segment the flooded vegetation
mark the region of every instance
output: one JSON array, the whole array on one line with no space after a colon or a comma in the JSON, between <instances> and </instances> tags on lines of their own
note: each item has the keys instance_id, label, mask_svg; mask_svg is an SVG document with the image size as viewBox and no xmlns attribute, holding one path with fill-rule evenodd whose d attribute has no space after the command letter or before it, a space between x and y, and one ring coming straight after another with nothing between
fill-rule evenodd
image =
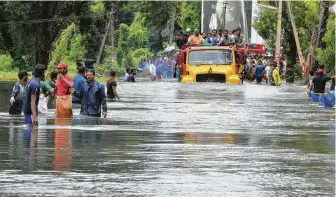
<instances>
[{"instance_id":1,"label":"flooded vegetation","mask_svg":"<svg viewBox=\"0 0 336 197\"><path fill-rule=\"evenodd\" d=\"M27 129L23 116L8 116L8 95L2 95L0 119L0 192L2 196L100 196L104 195L123 196L335 196L335 109L325 109L316 104L310 103L305 94L305 87L285 84L281 87L246 84L240 86L214 83L185 84L169 82L151 82L121 83L119 87L121 102L107 102L108 111L106 119L79 117L79 107L74 109L74 119L55 119L54 110L50 109L46 116L39 116L39 129Z\"/></svg>"}]
</instances>

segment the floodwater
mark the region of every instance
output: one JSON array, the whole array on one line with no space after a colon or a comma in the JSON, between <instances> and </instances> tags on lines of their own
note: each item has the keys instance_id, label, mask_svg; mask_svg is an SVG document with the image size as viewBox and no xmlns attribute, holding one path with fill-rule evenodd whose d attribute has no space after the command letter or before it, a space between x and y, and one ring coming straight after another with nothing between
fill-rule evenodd
<instances>
[{"instance_id":1,"label":"floodwater","mask_svg":"<svg viewBox=\"0 0 336 197\"><path fill-rule=\"evenodd\" d=\"M172 82L145 82L118 84L118 90L123 102L108 102L108 119L99 119L80 117L78 108L74 109L75 118L55 120L53 108L45 117L41 115L39 128L31 130L26 128L23 117L12 117L7 114L7 101L1 101L0 126L0 196L161 196L266 196L335 196L335 109L325 109L309 102L305 94L305 86L284 84L280 87L247 84L239 86L215 83L206 83L184 84Z\"/></svg>"}]
</instances>

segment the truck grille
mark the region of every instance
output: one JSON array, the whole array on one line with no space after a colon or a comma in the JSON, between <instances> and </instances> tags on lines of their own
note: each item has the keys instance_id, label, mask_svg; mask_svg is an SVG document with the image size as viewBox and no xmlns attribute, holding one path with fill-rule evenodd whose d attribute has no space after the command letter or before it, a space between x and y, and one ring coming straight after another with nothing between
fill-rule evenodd
<instances>
[{"instance_id":1,"label":"truck grille","mask_svg":"<svg viewBox=\"0 0 336 197\"><path fill-rule=\"evenodd\" d=\"M196 75L196 82L217 82L224 83L226 82L226 78L225 74L200 74Z\"/></svg>"}]
</instances>

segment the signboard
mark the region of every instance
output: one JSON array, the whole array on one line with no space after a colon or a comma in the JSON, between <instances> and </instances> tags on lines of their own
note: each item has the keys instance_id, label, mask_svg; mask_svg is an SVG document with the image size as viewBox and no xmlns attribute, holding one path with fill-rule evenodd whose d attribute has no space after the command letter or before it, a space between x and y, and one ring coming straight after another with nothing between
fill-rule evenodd
<instances>
[{"instance_id":1,"label":"signboard","mask_svg":"<svg viewBox=\"0 0 336 197\"><path fill-rule=\"evenodd\" d=\"M230 34L235 28L240 27L241 29L241 34L245 35L245 40L249 40L249 36L251 27L252 3L246 3L241 0L229 1L219 0L215 1L209 0L202 0L202 23L201 31L208 33L213 29L219 29L228 30ZM224 15L224 7L225 9L224 3L226 3L225 24L225 28L222 27Z\"/></svg>"}]
</instances>

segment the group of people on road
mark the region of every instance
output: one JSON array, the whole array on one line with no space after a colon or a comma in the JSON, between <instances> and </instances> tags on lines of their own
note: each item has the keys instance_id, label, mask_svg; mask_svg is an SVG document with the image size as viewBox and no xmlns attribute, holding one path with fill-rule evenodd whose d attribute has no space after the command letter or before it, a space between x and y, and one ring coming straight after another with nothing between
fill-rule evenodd
<instances>
[{"instance_id":1,"label":"group of people on road","mask_svg":"<svg viewBox=\"0 0 336 197\"><path fill-rule=\"evenodd\" d=\"M232 31L232 34L229 35L229 31L220 29L218 31L215 29L212 30L211 33L207 33L203 32L204 33L200 34L199 30L196 29L192 34L190 30L189 28L186 33L180 32L177 35L176 40L176 44L179 49L182 49L187 46L194 45L199 45L203 44L213 46L221 46L231 44L242 44L243 40L241 36L241 27L240 29L239 27Z\"/></svg>"},{"instance_id":2,"label":"group of people on road","mask_svg":"<svg viewBox=\"0 0 336 197\"><path fill-rule=\"evenodd\" d=\"M55 113L56 117L72 117L73 113L72 108L74 104L80 104L80 115L95 117L102 117L106 118L107 114L107 109L106 98L121 100L116 90L117 86L116 78L116 73L113 71L110 72L110 79L106 82L107 90L107 97L105 91L105 86L95 80L95 71L91 69L85 69L85 67L81 65L77 66L78 74L73 78L68 73L68 65L64 62L60 62L57 67L57 72L51 72L49 83L45 81L45 66L39 64L35 66L33 73L34 77L28 81L28 73L23 70L18 73L19 81L15 84L11 95L10 102L9 113L13 115L20 115L23 111L25 118L27 124L37 126L38 122L37 117L39 113L43 114L48 112L47 103L56 99Z\"/></svg>"},{"instance_id":3,"label":"group of people on road","mask_svg":"<svg viewBox=\"0 0 336 197\"><path fill-rule=\"evenodd\" d=\"M171 56L167 55L166 57L153 56L149 61L145 61L144 65L145 65L143 69L152 79L153 80L165 78L168 79L173 77L174 72L174 68L176 64L176 60Z\"/></svg>"},{"instance_id":4,"label":"group of people on road","mask_svg":"<svg viewBox=\"0 0 336 197\"><path fill-rule=\"evenodd\" d=\"M275 63L272 56L266 57L267 56L259 57L255 56L257 55L248 55L246 59L246 64L244 65L244 69L243 78L246 80L252 81L256 80L256 83L259 84L264 81L265 81L266 84L273 85L277 85L277 86L281 85L281 78L283 78L286 70L286 63L285 59L280 60L279 67L276 61Z\"/></svg>"}]
</instances>

